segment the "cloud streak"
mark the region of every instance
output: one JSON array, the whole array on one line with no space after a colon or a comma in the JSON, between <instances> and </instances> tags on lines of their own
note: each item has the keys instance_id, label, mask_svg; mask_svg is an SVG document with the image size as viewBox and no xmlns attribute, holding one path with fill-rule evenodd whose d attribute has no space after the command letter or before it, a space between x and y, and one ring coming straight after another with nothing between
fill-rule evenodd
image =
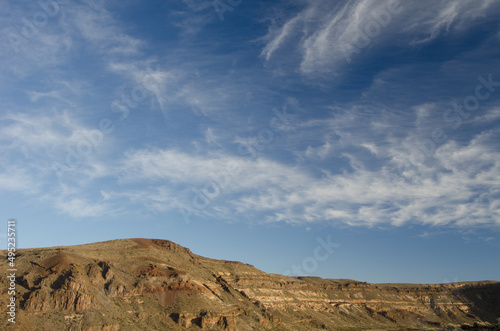
<instances>
[{"instance_id":1,"label":"cloud streak","mask_svg":"<svg viewBox=\"0 0 500 331\"><path fill-rule=\"evenodd\" d=\"M432 165L423 165L393 182L387 180L386 165L374 170L355 157L349 161L352 166L352 171L318 177L301 167L292 167L267 159L250 160L223 154L195 156L173 150L137 151L129 154L123 164L127 164L124 179L130 182L145 180L159 193L174 187L185 192L184 204L190 205L190 191L194 188L204 189L217 182L210 179L219 176L229 164L234 164L238 170L233 173L226 187L218 189L222 192L204 212L216 217L236 217L247 220L259 220L264 214L266 222L313 223L323 222L342 224L371 226L389 224L393 225L414 224L469 226L488 224L498 224L500 177L500 154L493 148L492 141L497 131L478 135L468 145L460 146L452 141L441 146L436 153ZM394 160L400 159L402 152L389 147L384 154ZM150 200L162 201L161 195L148 195L144 192L143 196ZM222 215L217 211L216 206L225 211Z\"/></svg>"},{"instance_id":2,"label":"cloud streak","mask_svg":"<svg viewBox=\"0 0 500 331\"><path fill-rule=\"evenodd\" d=\"M358 56L366 57L384 47L405 47L413 45L429 43L438 37L467 29L478 18L485 15L489 9L495 5L494 1L462 1L458 2L442 1L426 1L414 2L395 0L374 1L364 0L347 2L323 1L305 1L304 9L287 20L281 25L272 27L264 38L265 42L261 55L266 61L278 60L291 52L297 56L297 68L304 76L326 71L331 74L340 74L351 61ZM370 52L364 52L364 48L370 46Z\"/></svg>"}]
</instances>

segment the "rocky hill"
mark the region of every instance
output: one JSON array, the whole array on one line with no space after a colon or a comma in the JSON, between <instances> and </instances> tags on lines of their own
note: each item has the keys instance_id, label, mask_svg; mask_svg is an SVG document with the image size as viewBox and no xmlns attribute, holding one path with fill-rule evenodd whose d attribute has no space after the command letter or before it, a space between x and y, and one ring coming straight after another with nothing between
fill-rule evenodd
<instances>
[{"instance_id":1,"label":"rocky hill","mask_svg":"<svg viewBox=\"0 0 500 331\"><path fill-rule=\"evenodd\" d=\"M125 239L75 246L18 250L17 260L17 279L18 305L15 325L2 318L0 329L25 330L239 330L373 330L492 329L500 315L500 282L489 281L431 285L399 284L371 284L350 280L334 280L311 277L290 277L265 273L248 264L210 259L193 254L190 250L169 241L149 239ZM6 317L6 307L9 299L7 278L1 277L0 304ZM7 260L3 259L2 268L7 271Z\"/></svg>"}]
</instances>

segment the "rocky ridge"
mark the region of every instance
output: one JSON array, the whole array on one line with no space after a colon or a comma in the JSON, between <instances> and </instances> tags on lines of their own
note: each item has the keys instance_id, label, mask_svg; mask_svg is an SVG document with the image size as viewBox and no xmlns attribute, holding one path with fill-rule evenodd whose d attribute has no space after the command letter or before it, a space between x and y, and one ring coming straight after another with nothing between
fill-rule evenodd
<instances>
[{"instance_id":1,"label":"rocky ridge","mask_svg":"<svg viewBox=\"0 0 500 331\"><path fill-rule=\"evenodd\" d=\"M4 320L2 327L16 330L201 330L319 330L374 329L379 330L418 329L492 329L500 316L500 282L491 281L425 285L405 284L371 284L350 280L333 280L310 277L290 277L265 273L250 265L238 262L215 260L195 255L188 249L169 241L149 239L124 239L85 245L19 250L16 261L18 268L16 281L17 285L18 310L15 326ZM7 306L7 280L2 278L0 301L2 308ZM8 261L3 260L4 271Z\"/></svg>"}]
</instances>

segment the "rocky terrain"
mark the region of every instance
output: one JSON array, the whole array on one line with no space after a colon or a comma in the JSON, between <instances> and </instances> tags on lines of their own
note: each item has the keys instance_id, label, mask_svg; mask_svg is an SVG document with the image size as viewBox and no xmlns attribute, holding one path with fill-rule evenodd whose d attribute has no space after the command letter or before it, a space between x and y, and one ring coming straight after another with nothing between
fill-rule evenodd
<instances>
[{"instance_id":1,"label":"rocky terrain","mask_svg":"<svg viewBox=\"0 0 500 331\"><path fill-rule=\"evenodd\" d=\"M125 239L75 246L18 250L17 255L17 312L15 325L5 319L9 296L7 278L1 277L0 302L4 317L0 325L0 329L27 330L223 330L377 330L499 329L495 326L500 316L500 282L486 281L431 285L399 284L371 284L350 280L334 280L311 277L290 277L265 273L248 264L210 259L193 254L190 250L167 240L139 239ZM7 270L7 260L2 259L2 269Z\"/></svg>"}]
</instances>

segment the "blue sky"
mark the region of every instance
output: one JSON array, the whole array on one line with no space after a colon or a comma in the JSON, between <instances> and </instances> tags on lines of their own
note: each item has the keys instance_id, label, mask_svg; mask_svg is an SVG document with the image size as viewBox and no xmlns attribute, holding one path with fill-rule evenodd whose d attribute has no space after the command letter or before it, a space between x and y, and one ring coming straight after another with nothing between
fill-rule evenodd
<instances>
[{"instance_id":1,"label":"blue sky","mask_svg":"<svg viewBox=\"0 0 500 331\"><path fill-rule=\"evenodd\" d=\"M248 262L267 272L354 279L371 282L409 282L432 283L489 279L500 280L500 33L500 3L490 0L436 1L338 1L316 0L264 1L230 0L122 1L2 1L0 64L0 218L17 218L18 244L21 248L77 244L121 238L141 237L170 239L203 256Z\"/></svg>"}]
</instances>

